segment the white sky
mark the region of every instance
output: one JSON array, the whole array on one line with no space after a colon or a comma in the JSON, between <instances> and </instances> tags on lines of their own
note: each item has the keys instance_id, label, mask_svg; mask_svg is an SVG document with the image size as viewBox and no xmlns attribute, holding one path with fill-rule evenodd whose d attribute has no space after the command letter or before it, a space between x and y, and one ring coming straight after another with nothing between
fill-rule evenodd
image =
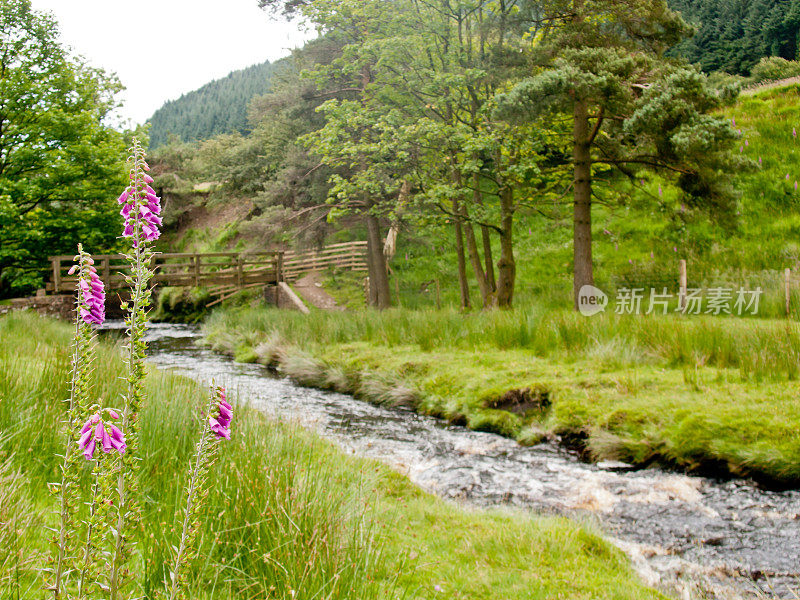
<instances>
[{"instance_id":1,"label":"white sky","mask_svg":"<svg viewBox=\"0 0 800 600\"><path fill-rule=\"evenodd\" d=\"M276 21L267 13L259 9L257 0L31 0L35 10L52 12L59 22L62 42L93 65L115 73L127 89L120 98L124 103L120 117L142 124L167 100L176 98L232 71L268 60L273 61L289 54L290 50L313 36L312 32L302 30L299 25Z\"/></svg>"}]
</instances>

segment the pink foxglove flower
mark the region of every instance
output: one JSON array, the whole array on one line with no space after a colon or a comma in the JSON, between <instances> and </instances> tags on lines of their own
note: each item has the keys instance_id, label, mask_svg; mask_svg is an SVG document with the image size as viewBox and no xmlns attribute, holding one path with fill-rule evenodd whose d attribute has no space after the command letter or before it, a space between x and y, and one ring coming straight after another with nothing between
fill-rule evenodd
<instances>
[{"instance_id":1,"label":"pink foxglove flower","mask_svg":"<svg viewBox=\"0 0 800 600\"><path fill-rule=\"evenodd\" d=\"M87 258L81 269L79 265L73 266L69 271L70 275L80 270L80 278L78 282L78 310L80 318L87 324L103 325L105 318L105 294L104 285L98 275L91 258Z\"/></svg>"},{"instance_id":2,"label":"pink foxglove flower","mask_svg":"<svg viewBox=\"0 0 800 600\"><path fill-rule=\"evenodd\" d=\"M218 400L216 408L216 415L209 415L208 420L210 428L218 437L230 440L230 425L232 418L232 406L227 402L224 388L218 388Z\"/></svg>"},{"instance_id":3,"label":"pink foxglove flower","mask_svg":"<svg viewBox=\"0 0 800 600\"><path fill-rule=\"evenodd\" d=\"M131 175L132 182L130 186L124 190L118 199L118 203L123 206L120 213L126 221L123 233L124 237L135 238L131 241L136 248L141 241L151 242L159 238L162 221L160 216L161 210L160 198L156 195L155 191L149 184L153 182L153 178L145 173L141 175ZM137 224L140 238L136 239ZM145 162L144 166L145 170L149 169Z\"/></svg>"},{"instance_id":4,"label":"pink foxglove flower","mask_svg":"<svg viewBox=\"0 0 800 600\"><path fill-rule=\"evenodd\" d=\"M81 318L88 323L93 323L97 325L102 325L105 320L105 296L104 285L92 267L89 280L82 280L79 285L82 298L82 304L86 305L79 310Z\"/></svg>"},{"instance_id":5,"label":"pink foxglove flower","mask_svg":"<svg viewBox=\"0 0 800 600\"><path fill-rule=\"evenodd\" d=\"M123 432L117 426L113 424L106 425L101 417L99 413L95 413L86 422L81 430L81 437L77 444L83 451L84 457L89 461L92 457L97 446L99 443L103 453L110 453L114 451L124 454L127 446ZM108 429L112 432L109 434Z\"/></svg>"}]
</instances>

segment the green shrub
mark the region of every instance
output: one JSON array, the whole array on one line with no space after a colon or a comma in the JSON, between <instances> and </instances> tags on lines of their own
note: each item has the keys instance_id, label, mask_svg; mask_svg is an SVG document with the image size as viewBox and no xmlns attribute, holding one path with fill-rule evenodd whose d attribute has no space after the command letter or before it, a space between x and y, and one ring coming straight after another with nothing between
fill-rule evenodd
<instances>
[{"instance_id":1,"label":"green shrub","mask_svg":"<svg viewBox=\"0 0 800 600\"><path fill-rule=\"evenodd\" d=\"M800 76L800 61L790 61L781 57L773 56L763 58L752 68L750 78L755 83L761 83L769 81L775 81Z\"/></svg>"}]
</instances>

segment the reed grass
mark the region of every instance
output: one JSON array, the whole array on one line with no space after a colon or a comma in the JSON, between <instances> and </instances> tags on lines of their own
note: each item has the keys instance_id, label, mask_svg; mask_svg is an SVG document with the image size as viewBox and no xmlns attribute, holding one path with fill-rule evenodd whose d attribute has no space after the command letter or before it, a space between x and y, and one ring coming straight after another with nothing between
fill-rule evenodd
<instances>
[{"instance_id":1,"label":"reed grass","mask_svg":"<svg viewBox=\"0 0 800 600\"><path fill-rule=\"evenodd\" d=\"M275 332L298 347L363 342L389 347L417 345L424 352L440 349L478 350L484 348L503 350L522 349L537 357L565 361L588 358L610 368L657 364L664 367L707 366L738 370L745 379L768 380L796 380L800 369L800 326L791 321L719 318L704 316L640 316L605 314L588 318L571 311L536 306L526 309L465 313L450 309L438 311L394 309L382 312L360 311L332 314L317 310L308 316L287 312L277 313L269 309L236 308L215 313L206 321L206 330L221 347L249 348L261 342L264 332Z\"/></svg>"},{"instance_id":2,"label":"reed grass","mask_svg":"<svg viewBox=\"0 0 800 600\"><path fill-rule=\"evenodd\" d=\"M336 370L336 381L347 383L345 391L379 404L392 404L391 399L401 397L415 409L484 431L491 431L533 444L546 436L562 435L583 445L597 459L619 459L643 465L655 461L691 470L714 470L790 484L800 482L800 385L797 381L800 343L794 324L783 321L723 319L704 317L646 317L605 315L588 318L559 309L464 314L449 310L295 314L266 308L226 310L215 313L205 324L206 340L219 350L245 355L263 339L269 339L270 354L249 353L252 359L275 365L304 385L328 388L329 373ZM552 405L545 411L510 412L495 405L508 391L545 389Z\"/></svg>"}]
</instances>

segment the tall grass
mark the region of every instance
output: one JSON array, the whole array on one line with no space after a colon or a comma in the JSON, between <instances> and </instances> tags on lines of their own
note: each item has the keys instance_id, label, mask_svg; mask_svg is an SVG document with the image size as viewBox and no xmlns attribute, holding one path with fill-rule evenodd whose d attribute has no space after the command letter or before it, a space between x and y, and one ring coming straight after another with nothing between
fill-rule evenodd
<instances>
[{"instance_id":1,"label":"tall grass","mask_svg":"<svg viewBox=\"0 0 800 600\"><path fill-rule=\"evenodd\" d=\"M16 590L19 598L27 575L41 560L42 556L31 543L35 536L31 534L38 527L43 526L41 513L34 506L30 490L30 483L23 473L13 467L12 457L0 458L0 598L13 598L12 594Z\"/></svg>"},{"instance_id":2,"label":"tall grass","mask_svg":"<svg viewBox=\"0 0 800 600\"><path fill-rule=\"evenodd\" d=\"M390 585L373 577L383 555L363 506L370 482L357 471L333 472L329 465L336 460L333 449L292 427L272 425L254 411L244 408L237 409L234 440L224 445L209 499L204 511L199 555L204 558L192 567L192 598L382 598ZM70 329L27 315L13 315L0 320L0 467L2 486L0 512L30 503L36 510L12 510L16 518L0 519L0 542L20 528L27 528L25 519L49 520L46 482L54 481L62 442L59 425L68 393L64 376L69 364ZM152 373L147 380L148 403L142 415L141 484L145 500L143 529L137 541L141 560L134 567L144 575L144 592L150 599L168 576L165 568L175 536L171 522L183 488L183 476L193 448L193 418L205 392L192 382L168 374ZM123 391L124 368L115 349L102 348L95 366L94 392L112 405ZM17 552L19 544L0 544L0 583L7 588L33 584L32 558L44 545L44 530L37 539L28 540L29 556L11 566L7 552ZM16 571L23 569L22 584Z\"/></svg>"},{"instance_id":3,"label":"tall grass","mask_svg":"<svg viewBox=\"0 0 800 600\"><path fill-rule=\"evenodd\" d=\"M738 369L744 379L797 380L800 364L800 337L797 324L788 321L688 316L624 316L605 314L588 318L570 311L537 307L528 310L500 311L465 314L451 309L419 311L396 309L382 312L364 311L331 314L317 311L308 316L265 308L215 312L206 323L205 329L211 342L243 347L255 344L266 334L276 333L298 347L359 342L388 346L417 346L424 351L439 349L524 349L539 357L569 361L590 358L608 366L626 367L641 364L657 364L675 368L705 366Z\"/></svg>"}]
</instances>

